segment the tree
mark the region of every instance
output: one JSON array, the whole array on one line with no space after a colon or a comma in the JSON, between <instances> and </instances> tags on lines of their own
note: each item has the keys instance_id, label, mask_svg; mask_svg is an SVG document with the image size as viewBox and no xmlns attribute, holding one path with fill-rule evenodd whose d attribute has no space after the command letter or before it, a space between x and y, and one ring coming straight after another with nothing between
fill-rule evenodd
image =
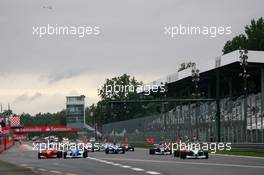
<instances>
[{"instance_id":1,"label":"tree","mask_svg":"<svg viewBox=\"0 0 264 175\"><path fill-rule=\"evenodd\" d=\"M61 111L56 113L50 114L52 113L39 113L34 116L32 116L29 114L23 113L20 115L21 119L21 123L25 126L51 126L49 125L55 126L62 125L66 125L66 111L64 110Z\"/></svg>"},{"instance_id":2,"label":"tree","mask_svg":"<svg viewBox=\"0 0 264 175\"><path fill-rule=\"evenodd\" d=\"M93 105L89 107L86 118L89 124L94 125L96 122L100 126L103 124L111 122L126 120L134 118L140 117L146 114L146 110L142 104L138 103L111 103L111 101L134 100L138 100L144 98L142 94L137 92L137 88L143 86L143 82L139 81L127 74L123 74L123 75L111 78L106 79L105 83L99 88L98 94L101 98L97 105ZM92 111L93 116L89 116Z\"/></svg>"},{"instance_id":3,"label":"tree","mask_svg":"<svg viewBox=\"0 0 264 175\"><path fill-rule=\"evenodd\" d=\"M254 19L252 20L250 25L246 25L245 28L245 34L241 34L237 36L236 35L233 39L226 42L222 51L223 51L223 55L224 54L231 52L235 50L242 49L254 50L263 51L264 49L264 22L262 17L255 21Z\"/></svg>"},{"instance_id":4,"label":"tree","mask_svg":"<svg viewBox=\"0 0 264 175\"><path fill-rule=\"evenodd\" d=\"M104 102L104 100L121 100L130 99L134 97L138 97L139 95L136 91L136 89L137 87L142 85L144 83L136 81L135 77L131 77L130 75L124 74L122 76L116 77L110 79L106 79L106 81L103 86L102 85L100 89L98 94Z\"/></svg>"},{"instance_id":5,"label":"tree","mask_svg":"<svg viewBox=\"0 0 264 175\"><path fill-rule=\"evenodd\" d=\"M242 49L246 49L247 47L247 39L245 35L243 34L239 34L241 35L235 36L230 42L230 40L226 42L225 47L224 45L223 53L225 54L231 52L235 50Z\"/></svg>"},{"instance_id":6,"label":"tree","mask_svg":"<svg viewBox=\"0 0 264 175\"><path fill-rule=\"evenodd\" d=\"M264 50L264 22L263 18L261 18L256 21L254 20L251 21L251 25L249 27L248 24L245 28L245 32L247 35L247 41L248 39L247 45L247 49L250 50Z\"/></svg>"}]
</instances>

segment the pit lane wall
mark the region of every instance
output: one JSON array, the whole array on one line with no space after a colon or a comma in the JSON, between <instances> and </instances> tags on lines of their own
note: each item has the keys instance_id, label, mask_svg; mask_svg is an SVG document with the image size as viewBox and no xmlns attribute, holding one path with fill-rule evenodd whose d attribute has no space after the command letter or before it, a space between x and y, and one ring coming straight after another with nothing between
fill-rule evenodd
<instances>
[{"instance_id":1,"label":"pit lane wall","mask_svg":"<svg viewBox=\"0 0 264 175\"><path fill-rule=\"evenodd\" d=\"M188 140L192 140L193 136L197 136L197 139L202 142L209 142L216 141L217 136L216 121L216 102L203 102L203 103L183 105L178 105L173 109L167 113L124 121L111 123L103 125L103 133L111 140L123 141L125 135L127 135L131 143L146 143L147 138L154 138L156 143L165 139L170 139L174 141L180 138L184 141ZM244 100L243 96L236 98L237 99L225 98L221 99L220 103L221 119L221 141L235 143L264 143L264 110L261 104L261 93L256 94L250 94L247 98L247 127L245 132L244 121ZM244 132L247 136L245 141Z\"/></svg>"},{"instance_id":2,"label":"pit lane wall","mask_svg":"<svg viewBox=\"0 0 264 175\"><path fill-rule=\"evenodd\" d=\"M4 152L4 151L8 149L14 145L14 140L12 135L12 131L11 129L7 127L3 127L2 130L2 132L0 134L0 154Z\"/></svg>"}]
</instances>

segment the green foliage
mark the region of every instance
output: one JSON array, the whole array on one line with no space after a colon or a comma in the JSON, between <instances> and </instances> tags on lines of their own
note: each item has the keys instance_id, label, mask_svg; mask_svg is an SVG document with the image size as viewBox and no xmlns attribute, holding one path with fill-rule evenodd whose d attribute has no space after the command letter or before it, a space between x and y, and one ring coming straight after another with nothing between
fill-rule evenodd
<instances>
[{"instance_id":1,"label":"green foliage","mask_svg":"<svg viewBox=\"0 0 264 175\"><path fill-rule=\"evenodd\" d=\"M124 74L122 76L116 77L110 79L106 79L106 80L105 84L101 87L98 94L101 98L103 101L112 100L122 100L134 98L138 97L139 95L140 94L136 93L136 87L141 85L144 83L136 81L135 77L130 77L130 75ZM129 87L134 87L133 90L131 88L129 91Z\"/></svg>"},{"instance_id":2,"label":"green foliage","mask_svg":"<svg viewBox=\"0 0 264 175\"><path fill-rule=\"evenodd\" d=\"M29 114L24 113L20 115L21 119L21 124L25 126L53 126L66 125L66 111L64 110L61 111L56 113L50 114L52 113L39 113L34 116L32 116Z\"/></svg>"},{"instance_id":3,"label":"green foliage","mask_svg":"<svg viewBox=\"0 0 264 175\"><path fill-rule=\"evenodd\" d=\"M99 127L106 123L125 120L141 117L146 115L155 113L157 108L157 104L151 103L147 104L135 103L111 103L111 101L122 100L128 100L153 99L153 96L149 95L149 96L136 92L136 89L128 91L128 86L136 88L137 87L143 85L143 82L136 81L135 77L131 77L130 75L124 74L122 76L116 77L110 79L106 79L106 81L100 89L98 95L102 98L96 105L92 105L87 109L86 114L86 122L93 126L97 123ZM115 90L110 91L109 86L120 85L127 88L127 90L113 91Z\"/></svg>"},{"instance_id":4,"label":"green foliage","mask_svg":"<svg viewBox=\"0 0 264 175\"><path fill-rule=\"evenodd\" d=\"M224 54L231 52L235 50L241 49L254 50L263 51L264 49L264 21L262 17L255 21L254 19L252 20L250 25L246 25L245 27L245 31L246 35L245 34L241 34L237 36L236 36L231 40L227 41L222 51L223 51L223 55Z\"/></svg>"}]
</instances>

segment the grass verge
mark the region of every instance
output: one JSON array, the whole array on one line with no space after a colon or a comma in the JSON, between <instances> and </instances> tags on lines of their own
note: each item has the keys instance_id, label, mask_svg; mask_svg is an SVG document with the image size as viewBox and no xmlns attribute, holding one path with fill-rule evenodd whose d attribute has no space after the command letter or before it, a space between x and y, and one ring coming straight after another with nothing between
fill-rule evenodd
<instances>
[{"instance_id":1,"label":"grass verge","mask_svg":"<svg viewBox=\"0 0 264 175\"><path fill-rule=\"evenodd\" d=\"M264 152L256 151L245 151L235 150L232 150L228 151L217 151L216 154L232 155L242 156L246 156L259 157L264 157Z\"/></svg>"}]
</instances>

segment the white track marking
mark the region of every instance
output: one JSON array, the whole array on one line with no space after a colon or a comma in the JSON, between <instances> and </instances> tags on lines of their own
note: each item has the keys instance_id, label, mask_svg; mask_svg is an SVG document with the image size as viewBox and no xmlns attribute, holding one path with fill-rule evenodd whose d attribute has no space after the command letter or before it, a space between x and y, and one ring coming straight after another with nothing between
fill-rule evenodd
<instances>
[{"instance_id":1,"label":"white track marking","mask_svg":"<svg viewBox=\"0 0 264 175\"><path fill-rule=\"evenodd\" d=\"M123 165L123 166L120 167L124 168L131 168L131 166Z\"/></svg>"},{"instance_id":2,"label":"white track marking","mask_svg":"<svg viewBox=\"0 0 264 175\"><path fill-rule=\"evenodd\" d=\"M62 173L60 171L52 170L48 172L59 174Z\"/></svg>"},{"instance_id":3,"label":"white track marking","mask_svg":"<svg viewBox=\"0 0 264 175\"><path fill-rule=\"evenodd\" d=\"M127 161L144 162L161 163L168 163L179 164L194 165L198 165L215 166L231 167L248 168L257 168L264 169L264 166L250 165L234 164L227 164L215 163L211 163L195 162L189 162L185 161L187 162L174 161L170 161L160 160L162 161L156 160L150 160L134 159L120 159L112 158L111 160L123 161ZM102 158L106 160L109 158Z\"/></svg>"},{"instance_id":4,"label":"white track marking","mask_svg":"<svg viewBox=\"0 0 264 175\"><path fill-rule=\"evenodd\" d=\"M26 164L20 164L20 166L29 166Z\"/></svg>"},{"instance_id":5,"label":"white track marking","mask_svg":"<svg viewBox=\"0 0 264 175\"><path fill-rule=\"evenodd\" d=\"M97 161L103 163L115 166L120 166L118 167L130 169L134 171L140 172L144 172L148 174L154 175L158 175L161 174L161 173L153 171L147 171L141 168L131 167L133 166L124 165L117 163L112 162L104 160L91 157L86 157L89 159ZM111 160L113 159L108 159Z\"/></svg>"},{"instance_id":6,"label":"white track marking","mask_svg":"<svg viewBox=\"0 0 264 175\"><path fill-rule=\"evenodd\" d=\"M137 171L146 171L144 169L138 168L131 168L132 170Z\"/></svg>"},{"instance_id":7,"label":"white track marking","mask_svg":"<svg viewBox=\"0 0 264 175\"><path fill-rule=\"evenodd\" d=\"M154 175L159 175L161 173L154 171L148 171L145 173L149 174Z\"/></svg>"},{"instance_id":8,"label":"white track marking","mask_svg":"<svg viewBox=\"0 0 264 175\"><path fill-rule=\"evenodd\" d=\"M37 170L44 171L48 171L45 169L40 168Z\"/></svg>"},{"instance_id":9,"label":"white track marking","mask_svg":"<svg viewBox=\"0 0 264 175\"><path fill-rule=\"evenodd\" d=\"M115 163L111 162L106 161L106 162L103 163L110 164L111 164L111 165Z\"/></svg>"}]
</instances>

